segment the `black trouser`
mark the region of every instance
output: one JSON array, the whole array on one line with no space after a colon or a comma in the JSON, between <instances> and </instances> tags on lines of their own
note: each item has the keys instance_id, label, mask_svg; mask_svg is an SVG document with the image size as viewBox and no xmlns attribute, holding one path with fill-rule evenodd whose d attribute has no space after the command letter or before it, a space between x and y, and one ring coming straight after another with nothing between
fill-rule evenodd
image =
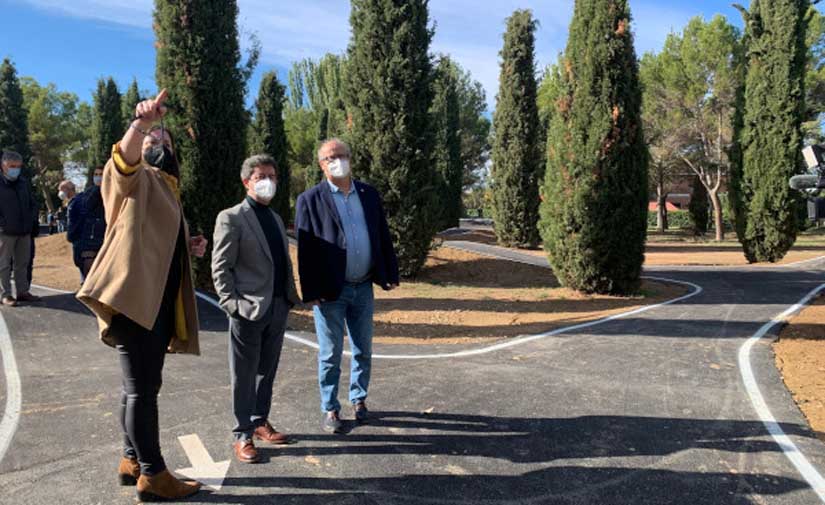
<instances>
[{"instance_id":1,"label":"black trouser","mask_svg":"<svg viewBox=\"0 0 825 505\"><path fill-rule=\"evenodd\" d=\"M259 321L251 321L238 317L230 317L229 359L231 379L233 410L236 422L233 432L235 440L247 440L252 438L255 429L267 422L271 410L273 385L280 359L287 319L290 308L287 301L282 297L275 297L266 313Z\"/></svg>"},{"instance_id":2,"label":"black trouser","mask_svg":"<svg viewBox=\"0 0 825 505\"><path fill-rule=\"evenodd\" d=\"M121 420L124 436L124 457L138 460L142 474L149 476L155 475L166 469L160 448L157 398L162 384L162 370L166 353L174 327L174 304L165 300L162 304L158 317L152 330L147 330L125 316L121 314L114 316L109 330L117 343L123 378L123 387L121 397Z\"/></svg>"}]
</instances>

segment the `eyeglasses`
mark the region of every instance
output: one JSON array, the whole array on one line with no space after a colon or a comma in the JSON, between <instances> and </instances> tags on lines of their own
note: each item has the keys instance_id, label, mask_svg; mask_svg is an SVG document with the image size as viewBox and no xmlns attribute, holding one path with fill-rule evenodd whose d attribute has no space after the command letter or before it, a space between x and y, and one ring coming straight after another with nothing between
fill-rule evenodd
<instances>
[{"instance_id":1,"label":"eyeglasses","mask_svg":"<svg viewBox=\"0 0 825 505\"><path fill-rule=\"evenodd\" d=\"M329 162L339 159L343 159L345 160L349 159L349 155L345 154L335 154L322 158L320 158L320 161Z\"/></svg>"}]
</instances>

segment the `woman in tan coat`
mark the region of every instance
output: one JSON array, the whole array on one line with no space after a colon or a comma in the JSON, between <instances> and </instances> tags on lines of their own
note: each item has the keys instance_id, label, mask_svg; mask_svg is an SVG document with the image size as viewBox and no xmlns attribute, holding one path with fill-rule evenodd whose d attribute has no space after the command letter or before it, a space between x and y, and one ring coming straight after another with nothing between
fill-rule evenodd
<instances>
[{"instance_id":1,"label":"woman in tan coat","mask_svg":"<svg viewBox=\"0 0 825 505\"><path fill-rule=\"evenodd\" d=\"M77 297L97 315L103 342L118 349L123 376L121 415L125 446L119 469L120 482L124 485L136 485L139 499L143 501L163 501L185 497L197 492L201 484L178 480L167 470L160 450L157 401L166 352L198 354L198 321L189 255L203 256L207 242L201 237L189 239L181 205L178 185L179 169L172 137L161 127L152 125L165 114L166 90L153 99L137 104L135 119L120 142L113 147L112 156L105 167L101 189L107 224L107 229L103 245Z\"/></svg>"}]
</instances>

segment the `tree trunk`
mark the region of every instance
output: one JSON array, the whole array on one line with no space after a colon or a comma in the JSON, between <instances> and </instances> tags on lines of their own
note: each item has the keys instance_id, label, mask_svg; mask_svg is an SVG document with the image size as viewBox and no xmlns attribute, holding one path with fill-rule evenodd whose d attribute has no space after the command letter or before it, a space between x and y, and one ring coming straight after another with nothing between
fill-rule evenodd
<instances>
[{"instance_id":1,"label":"tree trunk","mask_svg":"<svg viewBox=\"0 0 825 505\"><path fill-rule=\"evenodd\" d=\"M49 194L45 185L41 183L38 185L40 190L43 197L44 202L47 206L48 212L53 213L54 211L53 205Z\"/></svg>"},{"instance_id":2,"label":"tree trunk","mask_svg":"<svg viewBox=\"0 0 825 505\"><path fill-rule=\"evenodd\" d=\"M712 204L714 215L715 239L718 243L724 240L724 231L722 207L718 192L718 189L714 189L707 191Z\"/></svg>"},{"instance_id":3,"label":"tree trunk","mask_svg":"<svg viewBox=\"0 0 825 505\"><path fill-rule=\"evenodd\" d=\"M663 184L659 183L657 186L657 230L662 233L668 229L668 220L666 204L668 194L664 190Z\"/></svg>"}]
</instances>

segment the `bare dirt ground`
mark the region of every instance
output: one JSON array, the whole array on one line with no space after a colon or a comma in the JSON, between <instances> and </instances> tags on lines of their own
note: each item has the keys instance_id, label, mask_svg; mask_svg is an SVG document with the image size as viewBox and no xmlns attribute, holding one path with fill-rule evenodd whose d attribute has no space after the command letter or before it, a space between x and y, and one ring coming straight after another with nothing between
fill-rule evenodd
<instances>
[{"instance_id":1,"label":"bare dirt ground","mask_svg":"<svg viewBox=\"0 0 825 505\"><path fill-rule=\"evenodd\" d=\"M645 266L743 266L748 265L738 241L733 235L720 243L704 238L695 238L677 233L669 233L662 235L650 232L645 254ZM778 264L788 264L825 256L825 237L820 234L802 234L788 254ZM494 232L485 230L474 230L469 233L445 236L444 240L456 240L478 242L492 245L496 244ZM542 250L518 249L521 251L535 256L546 257L546 252ZM770 266L770 263L760 263L755 266Z\"/></svg>"},{"instance_id":2,"label":"bare dirt ground","mask_svg":"<svg viewBox=\"0 0 825 505\"><path fill-rule=\"evenodd\" d=\"M542 333L563 326L600 318L680 296L685 292L683 287L645 281L640 295L635 297L618 297L582 294L560 287L549 269L486 257L450 248L439 248L431 253L424 268L416 280L402 282L401 287L389 293L376 288L375 335L377 340L386 343L436 342L445 344L488 341L528 334ZM35 284L76 292L79 286L79 275L71 260L71 248L64 235L55 235L37 239L34 279ZM296 330L314 331L311 310L299 307L290 316L290 326ZM293 248L293 263L297 264Z\"/></svg>"},{"instance_id":3,"label":"bare dirt ground","mask_svg":"<svg viewBox=\"0 0 825 505\"><path fill-rule=\"evenodd\" d=\"M788 388L813 429L824 442L825 440L825 323L825 297L820 296L811 305L796 316L781 331L779 340L774 344L774 348L776 364Z\"/></svg>"}]
</instances>

